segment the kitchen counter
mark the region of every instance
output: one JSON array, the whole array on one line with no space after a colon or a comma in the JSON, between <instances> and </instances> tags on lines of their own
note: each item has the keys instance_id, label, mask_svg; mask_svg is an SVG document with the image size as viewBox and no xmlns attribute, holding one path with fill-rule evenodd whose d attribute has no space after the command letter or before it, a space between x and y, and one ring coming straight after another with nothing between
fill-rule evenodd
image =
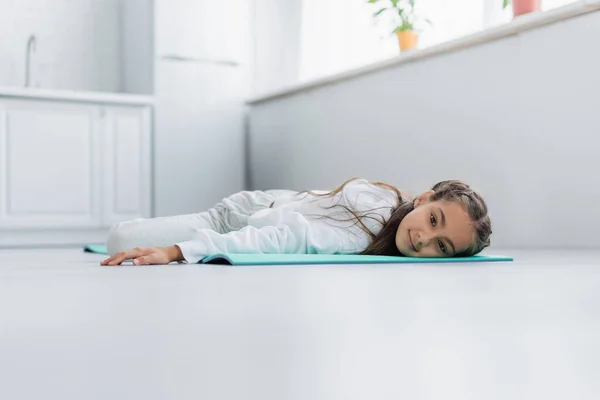
<instances>
[{"instance_id":1,"label":"kitchen counter","mask_svg":"<svg viewBox=\"0 0 600 400\"><path fill-rule=\"evenodd\" d=\"M82 102L127 105L153 105L154 101L153 96L128 94L124 93L100 92L76 91L35 88L4 87L0 87L0 98L20 98L48 100Z\"/></svg>"}]
</instances>

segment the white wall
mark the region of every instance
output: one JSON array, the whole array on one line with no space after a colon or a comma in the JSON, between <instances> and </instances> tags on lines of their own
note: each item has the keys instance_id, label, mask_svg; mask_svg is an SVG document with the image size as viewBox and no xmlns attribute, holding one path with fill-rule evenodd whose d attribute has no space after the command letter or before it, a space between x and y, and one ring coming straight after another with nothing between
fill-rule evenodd
<instances>
[{"instance_id":1,"label":"white wall","mask_svg":"<svg viewBox=\"0 0 600 400\"><path fill-rule=\"evenodd\" d=\"M254 188L332 188L351 176L387 181L413 193L423 191L440 179L461 178L483 192L489 203L494 224L493 246L598 248L600 189L598 148L600 144L600 113L597 108L600 85L600 53L593 48L593 38L600 37L600 13L596 12L479 46L417 61L331 85L257 104L251 110L250 173Z\"/></svg>"},{"instance_id":2,"label":"white wall","mask_svg":"<svg viewBox=\"0 0 600 400\"><path fill-rule=\"evenodd\" d=\"M287 85L295 84L299 77L300 51L302 4L302 0L253 0L252 20L253 40L253 65L252 92L256 94L271 91Z\"/></svg>"},{"instance_id":3,"label":"white wall","mask_svg":"<svg viewBox=\"0 0 600 400\"><path fill-rule=\"evenodd\" d=\"M121 38L120 50L122 73L122 92L129 93L151 95L154 91L154 68L155 64L154 33L154 0L121 0L122 4L120 20Z\"/></svg>"},{"instance_id":4,"label":"white wall","mask_svg":"<svg viewBox=\"0 0 600 400\"><path fill-rule=\"evenodd\" d=\"M33 57L34 79L42 88L105 91L121 91L120 50L120 0L0 0L0 86L23 86L25 79L25 56L28 37L33 34L37 36L37 50Z\"/></svg>"}]
</instances>

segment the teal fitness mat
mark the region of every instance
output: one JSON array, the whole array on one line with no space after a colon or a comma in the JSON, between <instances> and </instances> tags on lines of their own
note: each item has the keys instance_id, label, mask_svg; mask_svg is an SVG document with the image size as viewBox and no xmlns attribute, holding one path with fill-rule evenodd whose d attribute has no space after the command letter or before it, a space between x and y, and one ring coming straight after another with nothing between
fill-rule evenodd
<instances>
[{"instance_id":1,"label":"teal fitness mat","mask_svg":"<svg viewBox=\"0 0 600 400\"><path fill-rule=\"evenodd\" d=\"M99 245L89 244L84 247L84 252L88 252L93 253L108 255L108 253L105 245Z\"/></svg>"},{"instance_id":2,"label":"teal fitness mat","mask_svg":"<svg viewBox=\"0 0 600 400\"><path fill-rule=\"evenodd\" d=\"M296 265L319 264L379 264L384 263L388 264L409 263L453 263L476 262L509 261L514 261L511 257L503 256L483 255L468 257L440 258L421 258L405 257L383 256L359 255L332 255L310 254L220 254L203 258L199 263L210 264L226 264L236 266L269 265Z\"/></svg>"},{"instance_id":3,"label":"teal fitness mat","mask_svg":"<svg viewBox=\"0 0 600 400\"><path fill-rule=\"evenodd\" d=\"M224 264L236 266L269 265L296 265L319 264L376 264L385 263L389 264L406 263L452 263L513 261L513 258L505 256L489 255L481 255L469 257L439 258L424 258L381 256L353 255L333 255L311 254L219 254L203 258L200 262L206 264ZM108 254L105 245L88 245L84 247L84 251L99 254Z\"/></svg>"}]
</instances>

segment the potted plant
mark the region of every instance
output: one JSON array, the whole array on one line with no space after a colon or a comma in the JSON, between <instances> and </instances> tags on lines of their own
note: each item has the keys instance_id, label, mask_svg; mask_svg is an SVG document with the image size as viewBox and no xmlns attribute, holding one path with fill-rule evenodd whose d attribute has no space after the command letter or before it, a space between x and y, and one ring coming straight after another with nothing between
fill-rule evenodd
<instances>
[{"instance_id":1,"label":"potted plant","mask_svg":"<svg viewBox=\"0 0 600 400\"><path fill-rule=\"evenodd\" d=\"M420 21L415 12L415 0L368 0L368 3L373 4L385 2L386 6L381 8L375 12L374 17L378 17L388 11L395 13L396 26L391 34L397 35L399 44L401 51L405 51L416 48L418 43L418 36L415 25ZM425 22L431 24L430 20L424 19Z\"/></svg>"},{"instance_id":2,"label":"potted plant","mask_svg":"<svg viewBox=\"0 0 600 400\"><path fill-rule=\"evenodd\" d=\"M512 2L513 13L513 17L516 17L525 14L540 10L541 6L541 0L503 0L503 8L505 9Z\"/></svg>"}]
</instances>

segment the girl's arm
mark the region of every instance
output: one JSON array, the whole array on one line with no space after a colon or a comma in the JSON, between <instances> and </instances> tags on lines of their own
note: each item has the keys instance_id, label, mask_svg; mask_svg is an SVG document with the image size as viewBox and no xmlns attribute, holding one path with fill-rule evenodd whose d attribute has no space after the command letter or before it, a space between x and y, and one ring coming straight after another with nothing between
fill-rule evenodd
<instances>
[{"instance_id":1,"label":"girl's arm","mask_svg":"<svg viewBox=\"0 0 600 400\"><path fill-rule=\"evenodd\" d=\"M120 253L113 257L112 263L108 258L109 265L117 265L123 260L132 258L141 257L140 264L168 264L169 262L185 260L190 263L197 263L205 257L218 254L244 253L249 254L322 254L353 253L362 251L368 243L369 238L357 227L337 227L326 221L313 219L309 220L302 214L295 212L273 212L258 213L249 220L249 225L237 231L221 234L209 229L202 229L197 231L191 240L178 243L174 246L146 249L135 249L129 252Z\"/></svg>"},{"instance_id":2,"label":"girl's arm","mask_svg":"<svg viewBox=\"0 0 600 400\"><path fill-rule=\"evenodd\" d=\"M134 265L165 264L175 261L185 260L190 263L197 263L203 258L209 255L233 253L249 253L253 254L268 253L304 253L308 252L306 237L304 233L287 226L267 226L259 228L252 226L247 226L240 230L223 234L207 229L197 231L193 239L173 246L148 248L137 248L127 251L118 253L102 262L102 265L119 265L126 260L133 260Z\"/></svg>"},{"instance_id":3,"label":"girl's arm","mask_svg":"<svg viewBox=\"0 0 600 400\"><path fill-rule=\"evenodd\" d=\"M249 225L238 231L221 234L209 229L203 229L196 232L192 240L178 243L174 246L144 249L136 249L126 252L119 253L103 262L103 265L118 265L124 260L133 259L135 265L159 264L168 264L169 262L185 260L190 263L197 263L205 257L210 255L234 253L259 254L332 254L340 252L352 252L356 250L351 244L349 249L346 239L346 231L337 229L321 222L309 222L301 214L286 215L286 224L259 226Z\"/></svg>"}]
</instances>

